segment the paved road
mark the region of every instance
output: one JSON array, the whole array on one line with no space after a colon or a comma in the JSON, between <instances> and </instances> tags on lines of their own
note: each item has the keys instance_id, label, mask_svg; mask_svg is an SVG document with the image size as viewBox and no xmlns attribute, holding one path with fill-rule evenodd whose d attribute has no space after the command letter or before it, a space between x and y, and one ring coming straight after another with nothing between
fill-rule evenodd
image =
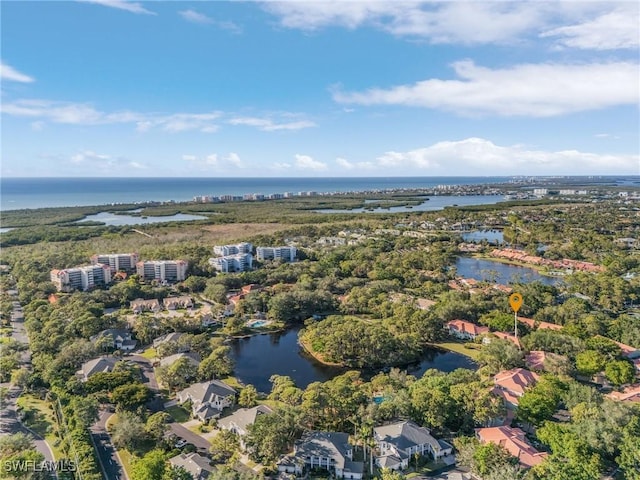
<instances>
[{"instance_id":1,"label":"paved road","mask_svg":"<svg viewBox=\"0 0 640 480\"><path fill-rule=\"evenodd\" d=\"M170 423L170 428L172 432L179 437L185 439L189 443L195 445L199 452L203 454L208 454L209 450L212 444L201 436L191 431L185 427L178 423Z\"/></svg>"},{"instance_id":2,"label":"paved road","mask_svg":"<svg viewBox=\"0 0 640 480\"><path fill-rule=\"evenodd\" d=\"M106 429L106 421L113 414L102 410L99 415L99 420L90 428L90 432L95 445L104 478L108 480L124 480L128 478L122 467L116 454L116 448L111 444L111 439Z\"/></svg>"}]
</instances>

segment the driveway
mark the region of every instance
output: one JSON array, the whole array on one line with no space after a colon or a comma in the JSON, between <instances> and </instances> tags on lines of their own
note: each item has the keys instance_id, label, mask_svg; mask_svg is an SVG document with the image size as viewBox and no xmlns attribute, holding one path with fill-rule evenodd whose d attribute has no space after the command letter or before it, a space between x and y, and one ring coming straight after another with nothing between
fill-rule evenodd
<instances>
[{"instance_id":1,"label":"driveway","mask_svg":"<svg viewBox=\"0 0 640 480\"><path fill-rule=\"evenodd\" d=\"M104 478L110 480L125 480L128 478L121 465L116 453L116 449L111 442L111 438L106 429L106 421L113 414L106 411L100 411L98 420L90 429L91 436L94 443L100 465Z\"/></svg>"},{"instance_id":2,"label":"driveway","mask_svg":"<svg viewBox=\"0 0 640 480\"><path fill-rule=\"evenodd\" d=\"M178 423L170 423L169 425L172 432L179 437L185 439L189 443L195 445L199 452L207 455L212 444L200 435L193 432L182 425Z\"/></svg>"}]
</instances>

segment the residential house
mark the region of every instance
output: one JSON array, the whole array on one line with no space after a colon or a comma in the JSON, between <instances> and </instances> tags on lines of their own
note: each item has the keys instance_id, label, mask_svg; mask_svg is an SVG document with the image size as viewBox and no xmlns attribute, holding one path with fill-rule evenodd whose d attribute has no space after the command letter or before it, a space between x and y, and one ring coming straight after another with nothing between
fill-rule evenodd
<instances>
[{"instance_id":1,"label":"residential house","mask_svg":"<svg viewBox=\"0 0 640 480\"><path fill-rule=\"evenodd\" d=\"M446 324L449 330L449 334L460 339L474 340L478 336L485 334L489 332L489 328L479 326L467 321L461 320L452 320Z\"/></svg>"},{"instance_id":2,"label":"residential house","mask_svg":"<svg viewBox=\"0 0 640 480\"><path fill-rule=\"evenodd\" d=\"M171 310L193 308L193 299L189 296L180 296L178 297L168 297L163 300L163 305L166 310Z\"/></svg>"},{"instance_id":3,"label":"residential house","mask_svg":"<svg viewBox=\"0 0 640 480\"><path fill-rule=\"evenodd\" d=\"M620 392L616 391L612 392L606 396L610 398L618 401L631 402L640 402L640 383L635 385L629 386Z\"/></svg>"},{"instance_id":4,"label":"residential house","mask_svg":"<svg viewBox=\"0 0 640 480\"><path fill-rule=\"evenodd\" d=\"M408 467L411 459L414 454L424 455L428 453L435 459L451 455L453 447L448 443L433 437L428 429L419 426L411 421L401 421L395 423L374 428L374 438L377 444L378 452L375 463L381 468L388 468L394 470L402 470Z\"/></svg>"},{"instance_id":5,"label":"residential house","mask_svg":"<svg viewBox=\"0 0 640 480\"><path fill-rule=\"evenodd\" d=\"M117 360L112 357L101 357L94 359L90 360L82 364L81 368L76 372L76 376L82 381L85 382L93 375L100 372L111 372L114 368Z\"/></svg>"},{"instance_id":6,"label":"residential house","mask_svg":"<svg viewBox=\"0 0 640 480\"><path fill-rule=\"evenodd\" d=\"M483 338L483 344L487 344L491 343L491 338L496 338L509 341L522 350L522 346L520 342L520 339L511 334L502 332L491 332Z\"/></svg>"},{"instance_id":7,"label":"residential house","mask_svg":"<svg viewBox=\"0 0 640 480\"><path fill-rule=\"evenodd\" d=\"M503 398L508 409L512 409L517 407L520 398L528 388L534 385L539 379L539 375L523 368L517 368L500 372L494 378L494 387L492 390L493 393Z\"/></svg>"},{"instance_id":8,"label":"residential house","mask_svg":"<svg viewBox=\"0 0 640 480\"><path fill-rule=\"evenodd\" d=\"M136 348L137 341L132 339L132 335L131 332L125 329L106 329L91 337L90 340L95 343L100 342L104 348L119 349L125 351L130 351Z\"/></svg>"},{"instance_id":9,"label":"residential house","mask_svg":"<svg viewBox=\"0 0 640 480\"><path fill-rule=\"evenodd\" d=\"M348 433L311 431L295 443L293 453L281 458L277 464L279 472L292 473L300 475L307 470L318 468L327 470L338 478L361 480L363 476L364 466L362 462L353 462L353 449L349 442L349 437Z\"/></svg>"},{"instance_id":10,"label":"residential house","mask_svg":"<svg viewBox=\"0 0 640 480\"><path fill-rule=\"evenodd\" d=\"M179 404L191 401L192 405L192 412L193 416L205 422L212 418L218 418L225 407L230 407L234 404L236 391L224 383L218 380L212 380L207 382L197 383L177 393L176 397Z\"/></svg>"},{"instance_id":11,"label":"residential house","mask_svg":"<svg viewBox=\"0 0 640 480\"><path fill-rule=\"evenodd\" d=\"M130 307L134 314L140 314L146 311L157 313L162 310L160 303L157 299L143 300L145 299L137 299L130 302Z\"/></svg>"},{"instance_id":12,"label":"residential house","mask_svg":"<svg viewBox=\"0 0 640 480\"><path fill-rule=\"evenodd\" d=\"M547 365L544 364L549 360L558 362L562 360L567 358L561 355L549 352L541 351L530 351L525 357L525 362L527 366L530 370L543 371L547 370Z\"/></svg>"},{"instance_id":13,"label":"residential house","mask_svg":"<svg viewBox=\"0 0 640 480\"><path fill-rule=\"evenodd\" d=\"M539 322L533 319L524 317L518 317L518 321L525 324L532 330L539 329L562 330L563 327L560 325L547 322Z\"/></svg>"},{"instance_id":14,"label":"residential house","mask_svg":"<svg viewBox=\"0 0 640 480\"><path fill-rule=\"evenodd\" d=\"M218 425L219 428L231 431L239 435L242 448L246 448L243 439L243 437L247 435L249 426L255 422L258 416L273 413L272 409L265 405L259 405L252 408L243 408L236 411L232 414L219 420Z\"/></svg>"},{"instance_id":15,"label":"residential house","mask_svg":"<svg viewBox=\"0 0 640 480\"><path fill-rule=\"evenodd\" d=\"M156 338L153 341L153 347L156 348L163 344L163 343L172 342L176 342L180 339L179 338L184 334L180 332L173 332L166 334Z\"/></svg>"},{"instance_id":16,"label":"residential house","mask_svg":"<svg viewBox=\"0 0 640 480\"><path fill-rule=\"evenodd\" d=\"M160 366L166 367L172 365L179 360L186 358L192 365L196 370L200 364L201 358L197 353L191 352L180 352L166 357L160 360Z\"/></svg>"},{"instance_id":17,"label":"residential house","mask_svg":"<svg viewBox=\"0 0 640 480\"><path fill-rule=\"evenodd\" d=\"M476 429L476 436L482 444L491 443L502 446L512 455L517 458L521 466L528 468L535 466L542 462L548 453L540 452L533 447L527 440L523 431L518 428L513 428L506 426L494 427Z\"/></svg>"},{"instance_id":18,"label":"residential house","mask_svg":"<svg viewBox=\"0 0 640 480\"><path fill-rule=\"evenodd\" d=\"M180 467L189 473L194 480L206 480L214 470L208 459L195 452L193 453L183 453L169 459L169 463L174 467Z\"/></svg>"}]
</instances>

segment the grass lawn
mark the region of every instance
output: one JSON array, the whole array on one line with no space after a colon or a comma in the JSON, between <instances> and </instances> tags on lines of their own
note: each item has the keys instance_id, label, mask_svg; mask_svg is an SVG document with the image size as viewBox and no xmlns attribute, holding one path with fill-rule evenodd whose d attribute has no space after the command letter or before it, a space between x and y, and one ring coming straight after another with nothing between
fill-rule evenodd
<instances>
[{"instance_id":1,"label":"grass lawn","mask_svg":"<svg viewBox=\"0 0 640 480\"><path fill-rule=\"evenodd\" d=\"M190 420L190 412L183 407L178 405L175 405L165 408L165 410L176 422L181 423L185 422Z\"/></svg>"},{"instance_id":2,"label":"grass lawn","mask_svg":"<svg viewBox=\"0 0 640 480\"><path fill-rule=\"evenodd\" d=\"M125 470L127 478L131 478L132 470L132 462L135 457L130 453L126 450L122 449L123 450L117 450L119 456L124 470Z\"/></svg>"},{"instance_id":3,"label":"grass lawn","mask_svg":"<svg viewBox=\"0 0 640 480\"><path fill-rule=\"evenodd\" d=\"M46 440L51 449L56 460L66 458L66 456L58 447L59 440L54 433L57 427L54 411L48 407L52 404L29 394L23 394L17 399L17 404L27 415L23 423Z\"/></svg>"},{"instance_id":4,"label":"grass lawn","mask_svg":"<svg viewBox=\"0 0 640 480\"><path fill-rule=\"evenodd\" d=\"M466 344L458 342L441 342L432 344L435 346L467 356L476 361L480 352L479 345L471 343ZM465 345L471 346L471 348L466 347Z\"/></svg>"},{"instance_id":5,"label":"grass lawn","mask_svg":"<svg viewBox=\"0 0 640 480\"><path fill-rule=\"evenodd\" d=\"M222 381L233 388L238 389L242 389L243 387L237 378L232 376L227 376L229 377L222 378L221 381Z\"/></svg>"},{"instance_id":6,"label":"grass lawn","mask_svg":"<svg viewBox=\"0 0 640 480\"><path fill-rule=\"evenodd\" d=\"M154 359L156 356L156 350L153 348L151 347L147 349L142 353L139 355L150 360Z\"/></svg>"}]
</instances>

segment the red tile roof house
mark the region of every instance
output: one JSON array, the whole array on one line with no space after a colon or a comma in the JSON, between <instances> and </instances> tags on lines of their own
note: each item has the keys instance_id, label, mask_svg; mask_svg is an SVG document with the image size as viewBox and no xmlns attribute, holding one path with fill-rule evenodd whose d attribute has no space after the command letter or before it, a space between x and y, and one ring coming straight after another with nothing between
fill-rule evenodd
<instances>
[{"instance_id":1,"label":"red tile roof house","mask_svg":"<svg viewBox=\"0 0 640 480\"><path fill-rule=\"evenodd\" d=\"M500 339L510 341L519 348L522 349L522 346L520 342L520 339L511 334L506 333L502 332L492 332L483 338L483 344L487 344L491 343L491 337L492 335Z\"/></svg>"},{"instance_id":2,"label":"red tile roof house","mask_svg":"<svg viewBox=\"0 0 640 480\"><path fill-rule=\"evenodd\" d=\"M533 319L524 317L518 317L518 321L525 324L532 329L543 329L558 330L562 330L563 327L560 325L547 322L539 322Z\"/></svg>"},{"instance_id":3,"label":"red tile roof house","mask_svg":"<svg viewBox=\"0 0 640 480\"><path fill-rule=\"evenodd\" d=\"M609 398L620 401L629 402L640 402L640 384L636 384L625 388L622 392L614 391L607 395Z\"/></svg>"},{"instance_id":4,"label":"red tile roof house","mask_svg":"<svg viewBox=\"0 0 640 480\"><path fill-rule=\"evenodd\" d=\"M493 427L476 429L476 436L482 444L491 443L502 446L512 455L517 458L522 467L529 468L539 464L545 459L547 453L537 451L527 440L523 431L518 428L512 428L505 425L500 427Z\"/></svg>"},{"instance_id":5,"label":"red tile roof house","mask_svg":"<svg viewBox=\"0 0 640 480\"><path fill-rule=\"evenodd\" d=\"M553 353L542 351L530 351L525 357L525 362L528 368L532 370L542 371L546 371L545 362L547 359L551 359L560 360L567 357Z\"/></svg>"},{"instance_id":6,"label":"red tile roof house","mask_svg":"<svg viewBox=\"0 0 640 480\"><path fill-rule=\"evenodd\" d=\"M491 392L503 398L508 409L517 407L520 397L525 393L526 389L534 385L539 379L539 375L523 368L516 368L511 370L501 372L494 376L494 387Z\"/></svg>"},{"instance_id":7,"label":"red tile roof house","mask_svg":"<svg viewBox=\"0 0 640 480\"><path fill-rule=\"evenodd\" d=\"M489 332L489 327L482 327L466 321L462 320L452 320L446 324L450 335L454 336L460 339L468 339L472 340L481 335L485 334Z\"/></svg>"}]
</instances>

